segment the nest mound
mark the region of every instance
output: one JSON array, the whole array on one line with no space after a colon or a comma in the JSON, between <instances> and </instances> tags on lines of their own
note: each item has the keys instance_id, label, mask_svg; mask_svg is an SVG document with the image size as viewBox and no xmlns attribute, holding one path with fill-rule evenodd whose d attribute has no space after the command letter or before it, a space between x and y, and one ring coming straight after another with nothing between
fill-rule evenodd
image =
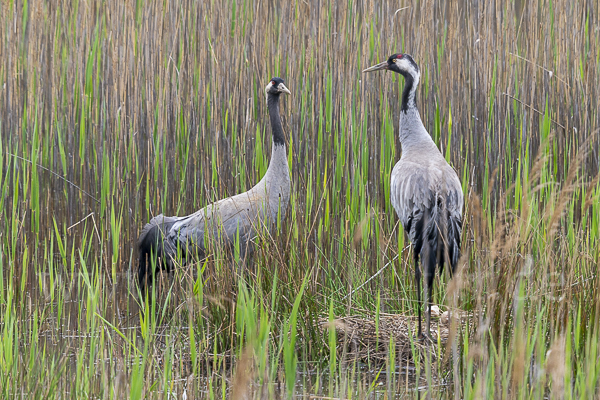
<instances>
[{"instance_id":1,"label":"nest mound","mask_svg":"<svg viewBox=\"0 0 600 400\"><path fill-rule=\"evenodd\" d=\"M440 313L438 306L433 306L431 322L431 340L418 340L418 317L398 314L380 314L378 327L375 319L368 316L349 316L336 319L330 322L327 318L319 318L319 325L325 336L330 328L335 328L337 336L337 346L339 351L345 351L346 360L355 361L386 362L390 355L390 346L396 349L396 363L402 362L402 365L414 365L414 355L419 355L421 359L429 356L432 361L437 359L438 354L442 354L450 336L451 323L449 312ZM453 315L460 320L461 324L465 323L468 316L466 313L454 311ZM423 318L423 327L425 330L425 318ZM442 351L438 351L438 346L442 347Z\"/></svg>"}]
</instances>

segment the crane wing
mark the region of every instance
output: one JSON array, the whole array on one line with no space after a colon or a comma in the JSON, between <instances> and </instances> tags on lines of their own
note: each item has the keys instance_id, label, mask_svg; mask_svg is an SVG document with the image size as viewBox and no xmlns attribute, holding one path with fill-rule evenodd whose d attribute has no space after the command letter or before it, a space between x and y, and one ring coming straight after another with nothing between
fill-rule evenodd
<instances>
[{"instance_id":1,"label":"crane wing","mask_svg":"<svg viewBox=\"0 0 600 400\"><path fill-rule=\"evenodd\" d=\"M198 249L205 251L205 243L204 238L208 231L210 238L225 243L234 243L239 233L239 240L244 243L251 239L252 232L260 227L252 225L261 223L259 216L261 212L262 201L253 193L244 193L218 201L175 223L168 234L171 241L177 240L183 246L188 246L193 243Z\"/></svg>"},{"instance_id":2,"label":"crane wing","mask_svg":"<svg viewBox=\"0 0 600 400\"><path fill-rule=\"evenodd\" d=\"M447 227L447 234L443 235L452 241L451 247L460 248L460 233L462 225L463 194L461 184L454 170L446 163L419 163L410 161L400 160L393 169L391 179L391 202L402 224L417 252L421 249L423 233L429 223L434 222L440 226L442 221ZM446 215L447 219L438 220L442 215ZM447 213L441 212L444 207ZM454 253L458 255L458 250Z\"/></svg>"}]
</instances>

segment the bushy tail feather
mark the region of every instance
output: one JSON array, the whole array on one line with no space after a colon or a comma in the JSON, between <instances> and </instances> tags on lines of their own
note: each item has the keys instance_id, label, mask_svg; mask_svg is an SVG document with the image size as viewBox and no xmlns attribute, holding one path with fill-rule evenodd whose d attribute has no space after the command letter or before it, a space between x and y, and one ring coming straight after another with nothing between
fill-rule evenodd
<instances>
[{"instance_id":1,"label":"bushy tail feather","mask_svg":"<svg viewBox=\"0 0 600 400\"><path fill-rule=\"evenodd\" d=\"M436 264L438 263L438 250L443 246L439 246L439 211L438 207L433 207L430 209L425 211L423 215L424 224L424 238L421 252L423 271L427 285L431 288L431 283L435 275Z\"/></svg>"},{"instance_id":2,"label":"bushy tail feather","mask_svg":"<svg viewBox=\"0 0 600 400\"><path fill-rule=\"evenodd\" d=\"M174 246L166 236L176 221L178 217L166 217L162 215L153 218L149 223L145 225L140 234L137 244L139 259L138 280L141 287L143 287L148 276L150 277L150 282L152 282L154 271L149 274L149 270L152 266L152 257L158 262L157 266L168 268L168 258L174 256L173 252Z\"/></svg>"},{"instance_id":3,"label":"bushy tail feather","mask_svg":"<svg viewBox=\"0 0 600 400\"><path fill-rule=\"evenodd\" d=\"M448 214L448 231L447 235L448 249L448 259L450 263L451 269L451 275L453 276L456 271L457 266L460 258L460 252L462 225L462 221Z\"/></svg>"},{"instance_id":4,"label":"bushy tail feather","mask_svg":"<svg viewBox=\"0 0 600 400\"><path fill-rule=\"evenodd\" d=\"M440 198L435 207L425 211L423 217L423 224L425 231L421 252L424 274L433 276L435 273L435 266L438 265L440 274L442 273L445 264L449 262L450 268L451 276L456 272L456 268L460 257L460 248L462 225L462 221L454 217L451 213L444 209L443 203Z\"/></svg>"}]
</instances>

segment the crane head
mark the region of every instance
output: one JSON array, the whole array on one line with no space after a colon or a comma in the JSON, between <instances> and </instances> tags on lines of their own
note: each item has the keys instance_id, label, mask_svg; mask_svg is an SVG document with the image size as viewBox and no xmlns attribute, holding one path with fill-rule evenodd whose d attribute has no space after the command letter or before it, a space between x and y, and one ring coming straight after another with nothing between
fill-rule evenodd
<instances>
[{"instance_id":1,"label":"crane head","mask_svg":"<svg viewBox=\"0 0 600 400\"><path fill-rule=\"evenodd\" d=\"M289 90L285 85L283 79L282 79L278 77L273 77L268 84L265 89L265 92L268 98L269 95L280 95L281 93L292 94Z\"/></svg>"},{"instance_id":2,"label":"crane head","mask_svg":"<svg viewBox=\"0 0 600 400\"><path fill-rule=\"evenodd\" d=\"M391 55L386 61L375 65L363 70L363 72L371 72L381 70L387 70L396 72L401 74L405 76L409 75L414 78L418 78L420 74L418 65L416 63L413 59L411 55L407 54L400 53Z\"/></svg>"}]
</instances>

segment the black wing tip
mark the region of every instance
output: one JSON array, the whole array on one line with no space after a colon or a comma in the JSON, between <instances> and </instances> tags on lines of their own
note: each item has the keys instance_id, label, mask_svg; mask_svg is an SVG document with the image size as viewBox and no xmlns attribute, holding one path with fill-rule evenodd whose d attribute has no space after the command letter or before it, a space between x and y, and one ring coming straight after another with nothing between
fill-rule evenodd
<instances>
[{"instance_id":1,"label":"black wing tip","mask_svg":"<svg viewBox=\"0 0 600 400\"><path fill-rule=\"evenodd\" d=\"M146 281L146 277L147 265L145 256L145 254L143 258L141 255L139 259L138 278L138 284L140 288L140 289L144 290Z\"/></svg>"},{"instance_id":2,"label":"black wing tip","mask_svg":"<svg viewBox=\"0 0 600 400\"><path fill-rule=\"evenodd\" d=\"M154 228L158 228L163 222L166 217L162 214L154 217L146 224L144 226L141 231L137 241L137 246L140 250L144 242L148 242L144 239L148 238L153 239L151 233Z\"/></svg>"},{"instance_id":3,"label":"black wing tip","mask_svg":"<svg viewBox=\"0 0 600 400\"><path fill-rule=\"evenodd\" d=\"M420 210L411 217L407 227L410 229L409 236L413 244L416 258L420 257L423 264L424 273L429 274L433 274L435 270L436 264L438 264L441 272L445 263L450 265L453 274L456 270L460 256L461 237L462 227L462 220L452 215L447 215L447 219L442 218L444 214L441 212L439 207L432 207Z\"/></svg>"},{"instance_id":4,"label":"black wing tip","mask_svg":"<svg viewBox=\"0 0 600 400\"><path fill-rule=\"evenodd\" d=\"M139 257L138 266L138 282L142 290L147 287L148 273L148 258L154 252L157 256L161 249L162 248L158 244L160 225L163 224L165 218L163 214L160 214L149 221L142 229L138 238L136 245Z\"/></svg>"}]
</instances>

